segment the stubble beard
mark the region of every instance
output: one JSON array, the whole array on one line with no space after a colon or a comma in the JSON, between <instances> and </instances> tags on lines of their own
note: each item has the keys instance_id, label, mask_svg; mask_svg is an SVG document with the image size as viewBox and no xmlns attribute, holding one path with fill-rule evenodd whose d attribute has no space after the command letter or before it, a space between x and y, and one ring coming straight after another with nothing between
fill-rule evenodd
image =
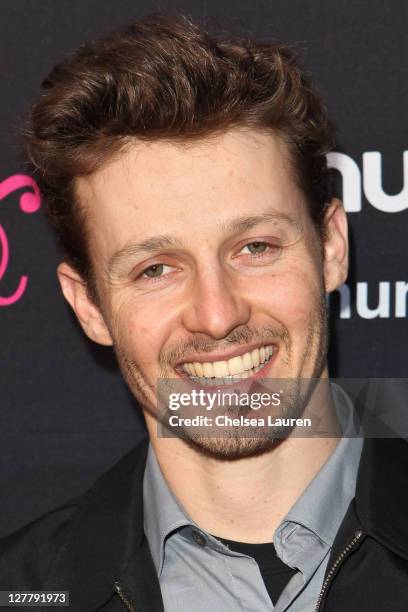
<instances>
[{"instance_id":1,"label":"stubble beard","mask_svg":"<svg viewBox=\"0 0 408 612\"><path fill-rule=\"evenodd\" d=\"M299 363L298 372L292 375L291 393L287 394L290 398L281 404L280 413L276 416L282 418L301 418L309 400L325 366L327 353L328 335L327 310L324 292L322 290L319 302L311 318L307 333L304 350ZM195 433L191 428L177 428L177 436L196 451L213 459L231 461L260 455L271 450L289 435L287 429L283 430L269 428L256 431L254 436L242 435L239 428L223 429L223 437L207 436ZM141 406L157 420L158 428L162 427L166 417L158 415L157 402L151 399L156 395L155 385L147 382L140 367L128 355L121 342L116 342L114 348L122 374L131 392ZM290 367L291 359L290 337L286 329L281 328L281 337L285 339L286 351L288 356L287 363ZM171 378L167 365L168 359L161 362L160 377ZM309 362L312 366L307 375L307 383L301 376L303 365ZM239 407L231 407L230 416L239 415ZM242 339L249 336L248 331L242 330L239 333Z\"/></svg>"},{"instance_id":2,"label":"stubble beard","mask_svg":"<svg viewBox=\"0 0 408 612\"><path fill-rule=\"evenodd\" d=\"M285 379L285 401L280 404L280 413L273 416L284 420L301 418L315 389L326 363L328 339L327 309L325 300L322 299L309 325L305 347L300 364L298 373L289 379ZM187 429L182 430L182 437L188 445L200 453L217 460L232 461L245 458L258 456L268 452L276 447L292 433L294 427L255 427L253 437L247 433L241 434L239 426L222 432L224 437L215 436L207 437L197 434L193 434ZM309 359L313 360L312 372L303 379L301 375L302 366ZM233 407L225 412L228 416L236 417L244 412L238 407ZM286 362L290 365L290 359Z\"/></svg>"}]
</instances>

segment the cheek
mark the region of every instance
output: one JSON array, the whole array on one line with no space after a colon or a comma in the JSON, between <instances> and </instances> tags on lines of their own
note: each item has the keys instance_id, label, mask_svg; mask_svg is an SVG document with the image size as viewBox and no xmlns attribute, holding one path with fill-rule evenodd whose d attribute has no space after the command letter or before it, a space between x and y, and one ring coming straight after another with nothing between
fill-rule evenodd
<instances>
[{"instance_id":1,"label":"cheek","mask_svg":"<svg viewBox=\"0 0 408 612\"><path fill-rule=\"evenodd\" d=\"M114 342L119 344L125 352L137 362L141 363L145 366L153 362L157 363L158 355L164 344L172 328L171 321L171 309L164 313L162 308L156 306L152 298L151 303L142 305L131 298L116 299L112 307L114 314L112 318Z\"/></svg>"},{"instance_id":2,"label":"cheek","mask_svg":"<svg viewBox=\"0 0 408 612\"><path fill-rule=\"evenodd\" d=\"M286 268L285 274L270 274L254 283L251 292L251 298L256 310L260 309L269 315L275 318L288 327L304 327L309 323L321 301L321 288L314 268L301 267L294 265Z\"/></svg>"}]
</instances>

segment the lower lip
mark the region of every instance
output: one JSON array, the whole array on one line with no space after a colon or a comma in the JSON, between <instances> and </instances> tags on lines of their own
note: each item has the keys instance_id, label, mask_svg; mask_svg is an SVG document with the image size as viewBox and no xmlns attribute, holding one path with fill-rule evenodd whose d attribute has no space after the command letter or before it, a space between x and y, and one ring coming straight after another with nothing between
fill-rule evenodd
<instances>
[{"instance_id":1,"label":"lower lip","mask_svg":"<svg viewBox=\"0 0 408 612\"><path fill-rule=\"evenodd\" d=\"M258 372L253 374L247 378L239 378L231 379L231 382L227 383L221 382L218 385L214 379L214 384L209 384L201 385L197 381L193 381L185 372L178 372L179 376L184 380L188 381L193 387L204 387L209 390L212 389L228 388L240 386L246 387L250 383L257 380L267 378L270 373L270 369L275 360L278 353L278 348L274 347L273 355L270 358Z\"/></svg>"}]
</instances>

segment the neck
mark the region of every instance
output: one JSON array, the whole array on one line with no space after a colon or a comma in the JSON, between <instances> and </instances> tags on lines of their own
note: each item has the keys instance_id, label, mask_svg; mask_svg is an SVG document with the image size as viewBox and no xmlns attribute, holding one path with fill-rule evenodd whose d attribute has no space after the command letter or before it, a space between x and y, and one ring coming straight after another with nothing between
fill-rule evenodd
<instances>
[{"instance_id":1,"label":"neck","mask_svg":"<svg viewBox=\"0 0 408 612\"><path fill-rule=\"evenodd\" d=\"M276 528L330 456L337 444L339 438L303 437L289 436L263 455L228 461L208 457L179 439L156 437L157 423L151 416L145 415L154 451L167 484L192 520L202 529L216 536L236 541L256 543L271 541ZM333 406L330 402L325 417L330 428L326 431L340 431Z\"/></svg>"}]
</instances>

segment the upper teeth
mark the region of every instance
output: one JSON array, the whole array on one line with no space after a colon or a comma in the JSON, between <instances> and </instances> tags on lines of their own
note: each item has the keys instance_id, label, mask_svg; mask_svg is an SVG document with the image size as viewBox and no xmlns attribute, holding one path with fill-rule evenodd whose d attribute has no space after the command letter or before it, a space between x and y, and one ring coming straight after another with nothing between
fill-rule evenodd
<instances>
[{"instance_id":1,"label":"upper teeth","mask_svg":"<svg viewBox=\"0 0 408 612\"><path fill-rule=\"evenodd\" d=\"M194 376L210 378L223 378L228 376L243 375L247 371L258 367L272 356L274 348L272 345L268 345L253 349L252 351L247 352L240 356L234 357L226 361L200 362L193 362L185 363L181 366L190 376Z\"/></svg>"}]
</instances>

